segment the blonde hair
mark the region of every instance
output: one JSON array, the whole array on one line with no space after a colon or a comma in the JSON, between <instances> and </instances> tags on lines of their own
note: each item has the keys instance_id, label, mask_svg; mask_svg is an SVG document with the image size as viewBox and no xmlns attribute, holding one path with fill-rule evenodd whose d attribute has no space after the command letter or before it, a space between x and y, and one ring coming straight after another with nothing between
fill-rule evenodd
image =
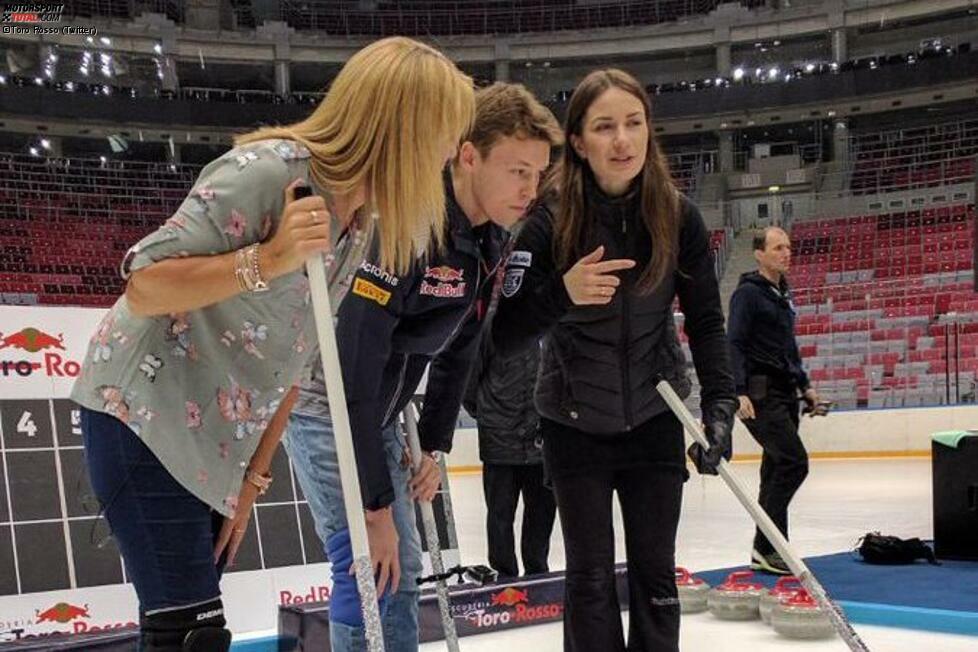
<instances>
[{"instance_id":1,"label":"blonde hair","mask_svg":"<svg viewBox=\"0 0 978 652\"><path fill-rule=\"evenodd\" d=\"M288 138L304 145L311 152L310 171L315 183L338 194L347 194L362 184L366 189L367 211L379 213L380 263L385 269L404 275L433 236L440 247L445 231L445 197L442 173L446 160L446 146L458 143L471 127L475 110L473 83L446 56L428 45L401 36L378 40L354 54L343 67L320 104L307 119L291 125L263 128L236 138L236 145L272 138Z\"/></svg>"}]
</instances>

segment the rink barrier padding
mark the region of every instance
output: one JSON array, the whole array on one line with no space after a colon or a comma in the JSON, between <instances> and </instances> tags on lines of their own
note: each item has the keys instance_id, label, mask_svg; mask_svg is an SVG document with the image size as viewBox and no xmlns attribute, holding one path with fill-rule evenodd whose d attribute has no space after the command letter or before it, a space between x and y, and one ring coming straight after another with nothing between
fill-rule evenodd
<instances>
[{"instance_id":1,"label":"rink barrier padding","mask_svg":"<svg viewBox=\"0 0 978 652\"><path fill-rule=\"evenodd\" d=\"M563 620L564 572L554 572L512 582L504 582L477 586L469 584L449 586L451 609L459 637L489 633ZM282 606L279 610L279 652L329 652L329 612L328 601ZM432 588L422 591L419 608L419 637L422 643L444 639L436 594ZM628 592L625 564L617 564L615 572L616 589L622 609L627 608Z\"/></svg>"},{"instance_id":2,"label":"rink barrier padding","mask_svg":"<svg viewBox=\"0 0 978 652\"><path fill-rule=\"evenodd\" d=\"M45 651L56 652L82 650L97 652L136 652L140 634L136 628L126 628L109 632L102 632L79 634L66 634L58 633L47 635L31 635L13 640L0 639L0 652L38 652ZM13 637L17 635L11 632L7 636Z\"/></svg>"}]
</instances>

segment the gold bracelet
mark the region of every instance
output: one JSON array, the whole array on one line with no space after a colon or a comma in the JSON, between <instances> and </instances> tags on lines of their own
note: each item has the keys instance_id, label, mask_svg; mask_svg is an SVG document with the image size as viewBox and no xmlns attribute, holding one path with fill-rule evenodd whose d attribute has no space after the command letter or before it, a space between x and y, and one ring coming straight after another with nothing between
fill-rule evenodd
<instances>
[{"instance_id":1,"label":"gold bracelet","mask_svg":"<svg viewBox=\"0 0 978 652\"><path fill-rule=\"evenodd\" d=\"M263 292L269 290L267 283L262 277L259 262L259 258L258 254L259 244L255 243L248 248L251 264L251 268L253 285L252 292Z\"/></svg>"},{"instance_id":2,"label":"gold bracelet","mask_svg":"<svg viewBox=\"0 0 978 652\"><path fill-rule=\"evenodd\" d=\"M241 292L249 291L250 289L247 278L245 262L245 252L242 248L235 253L234 270L235 277Z\"/></svg>"},{"instance_id":3,"label":"gold bracelet","mask_svg":"<svg viewBox=\"0 0 978 652\"><path fill-rule=\"evenodd\" d=\"M238 250L235 254L235 277L242 292L263 292L269 290L268 285L261 275L258 252L258 243Z\"/></svg>"}]
</instances>

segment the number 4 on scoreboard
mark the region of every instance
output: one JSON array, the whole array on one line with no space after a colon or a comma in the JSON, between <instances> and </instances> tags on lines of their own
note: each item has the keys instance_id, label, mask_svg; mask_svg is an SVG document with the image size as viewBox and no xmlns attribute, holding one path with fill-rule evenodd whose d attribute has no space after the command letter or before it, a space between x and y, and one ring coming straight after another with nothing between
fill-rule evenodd
<instances>
[{"instance_id":1,"label":"number 4 on scoreboard","mask_svg":"<svg viewBox=\"0 0 978 652\"><path fill-rule=\"evenodd\" d=\"M24 411L19 419L17 427L18 432L26 434L29 437L35 437L38 428L34 422L30 411Z\"/></svg>"}]
</instances>

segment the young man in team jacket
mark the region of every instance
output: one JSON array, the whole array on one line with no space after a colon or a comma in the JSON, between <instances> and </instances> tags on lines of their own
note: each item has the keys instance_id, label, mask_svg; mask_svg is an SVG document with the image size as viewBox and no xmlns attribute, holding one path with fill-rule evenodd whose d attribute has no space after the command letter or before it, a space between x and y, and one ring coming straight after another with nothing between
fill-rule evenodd
<instances>
[{"instance_id":1,"label":"young man in team jacket","mask_svg":"<svg viewBox=\"0 0 978 652\"><path fill-rule=\"evenodd\" d=\"M540 177L549 164L551 148L562 141L555 118L523 86L498 83L478 93L475 126L445 174L447 221L442 247L433 247L409 275L395 276L369 260L355 274L349 294L340 309L337 338L366 517L371 556L378 582L387 652L402 652L418 650L418 580L422 570L420 539L415 524L413 500L432 500L440 483L437 455L449 451L469 367L478 346L480 326L490 303L508 229L523 217L536 197ZM333 582L330 610L331 649L337 652L365 650L364 631L357 588L349 570L352 559L336 459L335 441L321 371L317 367L303 385L287 431L286 444L332 566ZM424 457L420 471L413 475L407 447L396 419L415 393L427 366L429 371L419 430Z\"/></svg>"}]
</instances>

